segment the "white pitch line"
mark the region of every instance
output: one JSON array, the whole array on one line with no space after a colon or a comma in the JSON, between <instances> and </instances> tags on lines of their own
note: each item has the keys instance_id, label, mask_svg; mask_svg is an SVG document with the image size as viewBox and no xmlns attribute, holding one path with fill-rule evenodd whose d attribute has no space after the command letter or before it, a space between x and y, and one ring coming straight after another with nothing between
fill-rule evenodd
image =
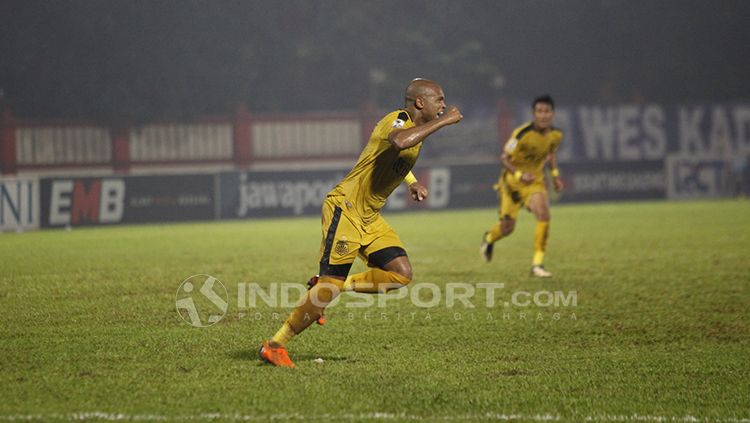
<instances>
[{"instance_id":1,"label":"white pitch line","mask_svg":"<svg viewBox=\"0 0 750 423\"><path fill-rule=\"evenodd\" d=\"M688 423L711 422L736 423L750 423L750 418L743 418L729 417L723 418L697 417L688 415L682 416L667 416L645 415L635 413L627 415L598 415L586 417L585 421L594 422L673 422Z\"/></svg>"},{"instance_id":2,"label":"white pitch line","mask_svg":"<svg viewBox=\"0 0 750 423\"><path fill-rule=\"evenodd\" d=\"M449 421L477 420L500 421L536 421L543 422L550 421L569 420L577 418L548 414L536 414L532 415L518 414L492 413L439 416L424 416L402 413L392 413L382 412L355 414L322 414L314 415L292 414L250 415L238 413L233 414L225 413L208 413L189 415L168 415L112 413L95 411L71 413L0 415L0 421L39 421L54 420L75 421L90 420L113 421L203 421L224 420L258 422L279 420L320 421L334 421L338 420L359 421L364 419L375 420ZM620 415L600 414L586 417L582 420L589 422L629 422L720 423L750 423L750 418L738 418L734 417L716 418L687 416L668 416L634 414Z\"/></svg>"}]
</instances>

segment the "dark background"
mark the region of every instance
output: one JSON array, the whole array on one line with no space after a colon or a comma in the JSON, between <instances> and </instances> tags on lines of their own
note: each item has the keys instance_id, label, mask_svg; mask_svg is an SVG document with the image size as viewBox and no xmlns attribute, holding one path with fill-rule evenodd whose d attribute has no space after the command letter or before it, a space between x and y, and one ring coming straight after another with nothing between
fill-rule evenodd
<instances>
[{"instance_id":1,"label":"dark background","mask_svg":"<svg viewBox=\"0 0 750 423\"><path fill-rule=\"evenodd\" d=\"M626 102L693 103L750 99L750 1L653 0L363 1L197 1L193 0L41 1L0 0L0 101L20 117L43 117L146 120L232 114L241 102L252 112L274 112L354 109L370 101L381 107L398 106L404 85L414 76L431 77L444 85L449 101L478 107L493 106L498 98L526 99L541 92L552 92L560 102L605 104Z\"/></svg>"}]
</instances>

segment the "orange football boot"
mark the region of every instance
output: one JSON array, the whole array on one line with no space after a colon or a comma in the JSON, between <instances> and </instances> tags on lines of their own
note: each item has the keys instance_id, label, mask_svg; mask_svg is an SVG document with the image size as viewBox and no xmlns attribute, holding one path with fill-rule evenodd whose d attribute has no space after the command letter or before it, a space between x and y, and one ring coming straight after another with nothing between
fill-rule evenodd
<instances>
[{"instance_id":1,"label":"orange football boot","mask_svg":"<svg viewBox=\"0 0 750 423\"><path fill-rule=\"evenodd\" d=\"M291 360L285 347L280 345L275 347L270 345L270 341L267 340L262 343L259 352L260 359L263 361L278 367L284 367L295 368L296 366Z\"/></svg>"}]
</instances>

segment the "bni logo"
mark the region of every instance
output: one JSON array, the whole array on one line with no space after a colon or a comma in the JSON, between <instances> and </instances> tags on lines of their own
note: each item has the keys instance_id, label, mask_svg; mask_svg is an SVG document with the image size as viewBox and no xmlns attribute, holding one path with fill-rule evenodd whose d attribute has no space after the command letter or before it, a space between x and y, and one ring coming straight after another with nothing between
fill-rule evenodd
<instances>
[{"instance_id":1,"label":"bni logo","mask_svg":"<svg viewBox=\"0 0 750 423\"><path fill-rule=\"evenodd\" d=\"M177 290L175 302L177 312L184 321L195 327L206 327L211 326L220 321L226 314L228 307L228 294L224 285L217 279L209 275L202 274L198 274L189 277L182 282Z\"/></svg>"}]
</instances>

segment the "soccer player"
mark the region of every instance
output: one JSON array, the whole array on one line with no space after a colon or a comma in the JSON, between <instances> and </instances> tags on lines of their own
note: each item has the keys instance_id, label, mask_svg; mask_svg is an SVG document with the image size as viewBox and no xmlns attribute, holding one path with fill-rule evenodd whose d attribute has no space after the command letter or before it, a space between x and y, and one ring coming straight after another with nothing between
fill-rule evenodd
<instances>
[{"instance_id":1,"label":"soccer player","mask_svg":"<svg viewBox=\"0 0 750 423\"><path fill-rule=\"evenodd\" d=\"M320 249L319 274L308 281L308 290L279 330L271 339L263 342L259 352L261 360L282 367L295 367L285 347L288 342L314 322L322 323L324 309L342 291L373 293L383 293L406 286L412 280L412 270L406 251L397 234L381 216L380 211L389 196L400 183L406 182L413 200L422 201L428 196L428 190L417 181L411 171L417 159L424 140L431 134L446 126L459 122L463 116L455 106L446 107L444 91L437 83L424 79L414 79L406 88L404 109L394 110L379 121L353 169L327 196L322 207L322 240ZM369 270L353 275L347 275L357 255L368 264Z\"/></svg>"},{"instance_id":2,"label":"soccer player","mask_svg":"<svg viewBox=\"0 0 750 423\"><path fill-rule=\"evenodd\" d=\"M544 179L544 168L547 163L551 166L550 174L554 181L555 191L561 191L564 187L557 165L555 153L563 138L562 132L551 125L554 117L554 101L548 94L537 98L532 102L533 121L516 128L505 145L501 158L503 170L496 186L500 192L499 220L484 235L480 249L481 256L488 262L492 259L494 243L507 236L513 232L519 210L523 206L533 213L537 221L534 236L534 251L530 275L537 277L550 277L551 273L544 268L543 261L548 239L550 222L549 201Z\"/></svg>"}]
</instances>

